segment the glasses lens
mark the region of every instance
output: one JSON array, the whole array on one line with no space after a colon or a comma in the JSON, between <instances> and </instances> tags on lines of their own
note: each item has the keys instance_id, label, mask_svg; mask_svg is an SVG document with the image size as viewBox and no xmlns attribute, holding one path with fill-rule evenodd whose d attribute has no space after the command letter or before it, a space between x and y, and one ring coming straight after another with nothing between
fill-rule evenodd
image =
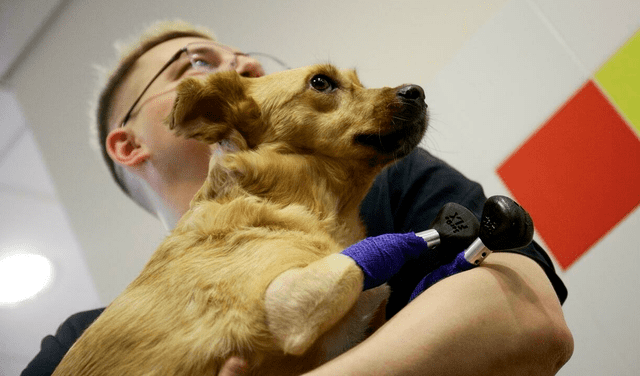
<instances>
[{"instance_id":1,"label":"glasses lens","mask_svg":"<svg viewBox=\"0 0 640 376\"><path fill-rule=\"evenodd\" d=\"M196 69L208 72L213 71L219 67L224 60L225 55L229 55L231 56L234 54L229 50L227 50L220 46L208 43L204 44L196 43L187 45L187 54L191 62L192 66Z\"/></svg>"},{"instance_id":2,"label":"glasses lens","mask_svg":"<svg viewBox=\"0 0 640 376\"><path fill-rule=\"evenodd\" d=\"M191 62L191 65L196 69L206 72L213 72L230 59L235 59L234 55L234 51L225 46L211 42L206 43L192 43L187 46L187 55ZM290 69L283 61L269 54L257 52L246 53L246 55L258 61L261 65L265 73L268 74Z\"/></svg>"}]
</instances>

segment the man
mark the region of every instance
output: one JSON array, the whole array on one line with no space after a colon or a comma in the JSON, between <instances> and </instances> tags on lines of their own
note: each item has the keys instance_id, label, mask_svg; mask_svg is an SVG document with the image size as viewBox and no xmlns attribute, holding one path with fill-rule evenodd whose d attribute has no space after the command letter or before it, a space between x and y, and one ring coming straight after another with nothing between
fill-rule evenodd
<instances>
[{"instance_id":1,"label":"man","mask_svg":"<svg viewBox=\"0 0 640 376\"><path fill-rule=\"evenodd\" d=\"M519 374L552 375L569 359L573 350L573 340L564 320L560 304L566 297L566 289L555 273L548 257L536 244L516 253L492 253L480 267L448 278L434 285L408 304L408 296L424 273L421 266L408 266L390 281L393 291L387 313L389 321L368 339L358 346L314 371L309 375L408 375L416 374L449 375L510 375ZM202 64L213 65L213 71L234 69L243 76L255 77L265 74L257 61L235 49L210 42L214 39L207 33L178 22L155 26L121 60L102 91L98 106L98 137L104 158L115 180L128 195L170 227L188 208L189 202L205 179L209 157L209 147L195 141L178 138L165 127L164 120L171 110L177 85L185 76L203 74L197 68ZM370 236L383 233L425 230L442 205L449 201L461 203L479 215L485 198L481 188L423 150L417 150L403 160L382 172L362 205L362 215ZM102 311L96 310L75 315L62 325L55 337L49 336L43 340L41 351L22 375L41 375L51 373L69 347ZM218 57L214 60L202 59L183 47L205 41ZM248 366L243 359L231 358L220 375L241 375Z\"/></svg>"}]
</instances>

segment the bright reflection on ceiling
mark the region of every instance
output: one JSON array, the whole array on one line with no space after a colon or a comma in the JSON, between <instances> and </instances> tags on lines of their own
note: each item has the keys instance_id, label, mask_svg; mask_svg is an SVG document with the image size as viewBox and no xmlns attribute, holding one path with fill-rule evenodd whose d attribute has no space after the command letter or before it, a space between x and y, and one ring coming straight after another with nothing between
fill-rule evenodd
<instances>
[{"instance_id":1,"label":"bright reflection on ceiling","mask_svg":"<svg viewBox=\"0 0 640 376\"><path fill-rule=\"evenodd\" d=\"M50 260L43 256L29 253L16 253L5 256L0 256L0 305L14 305L28 299L32 298L45 289L50 285L53 279L53 266Z\"/></svg>"}]
</instances>

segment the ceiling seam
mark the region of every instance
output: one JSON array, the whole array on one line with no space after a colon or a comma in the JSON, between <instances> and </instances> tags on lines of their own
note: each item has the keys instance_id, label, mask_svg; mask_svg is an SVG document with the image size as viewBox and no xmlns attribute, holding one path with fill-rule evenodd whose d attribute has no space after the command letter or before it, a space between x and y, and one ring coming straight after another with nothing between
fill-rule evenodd
<instances>
[{"instance_id":1,"label":"ceiling seam","mask_svg":"<svg viewBox=\"0 0 640 376\"><path fill-rule=\"evenodd\" d=\"M3 165L5 160L15 146L25 134L27 131L27 127L23 125L19 126L18 130L14 132L14 133L9 139L5 146L0 149L0 166Z\"/></svg>"},{"instance_id":2,"label":"ceiling seam","mask_svg":"<svg viewBox=\"0 0 640 376\"><path fill-rule=\"evenodd\" d=\"M28 40L15 59L13 59L0 78L0 85L6 85L11 88L10 82L13 75L20 65L37 45L45 34L59 17L70 0L61 0L37 30Z\"/></svg>"}]
</instances>

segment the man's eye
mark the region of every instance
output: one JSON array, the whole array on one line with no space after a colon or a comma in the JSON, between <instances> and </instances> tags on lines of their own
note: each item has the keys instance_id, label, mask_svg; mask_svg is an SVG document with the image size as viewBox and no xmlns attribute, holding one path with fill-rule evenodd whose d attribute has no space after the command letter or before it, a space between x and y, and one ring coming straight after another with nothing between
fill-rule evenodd
<instances>
[{"instance_id":1,"label":"man's eye","mask_svg":"<svg viewBox=\"0 0 640 376\"><path fill-rule=\"evenodd\" d=\"M310 85L316 90L320 92L329 92L335 90L337 86L335 82L330 78L325 75L319 74L312 77L310 81Z\"/></svg>"},{"instance_id":2,"label":"man's eye","mask_svg":"<svg viewBox=\"0 0 640 376\"><path fill-rule=\"evenodd\" d=\"M196 59L198 60L193 60L191 63L192 67L199 70L209 70L214 69L214 65L209 62L205 60L201 59Z\"/></svg>"}]
</instances>

